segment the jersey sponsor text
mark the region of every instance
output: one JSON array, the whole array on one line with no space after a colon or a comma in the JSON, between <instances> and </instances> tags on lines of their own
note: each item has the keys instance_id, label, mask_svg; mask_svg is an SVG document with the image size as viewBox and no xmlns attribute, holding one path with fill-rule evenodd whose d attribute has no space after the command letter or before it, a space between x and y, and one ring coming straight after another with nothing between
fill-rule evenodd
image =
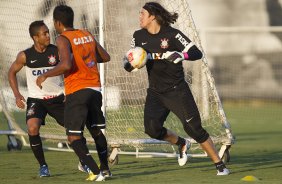
<instances>
[{"instance_id":1,"label":"jersey sponsor text","mask_svg":"<svg viewBox=\"0 0 282 184\"><path fill-rule=\"evenodd\" d=\"M33 77L34 76L39 76L45 73L49 70L51 69L38 69L36 70L32 70Z\"/></svg>"},{"instance_id":2,"label":"jersey sponsor text","mask_svg":"<svg viewBox=\"0 0 282 184\"><path fill-rule=\"evenodd\" d=\"M186 47L189 45L189 42L178 33L178 34L174 37L180 41L180 43Z\"/></svg>"},{"instance_id":3,"label":"jersey sponsor text","mask_svg":"<svg viewBox=\"0 0 282 184\"><path fill-rule=\"evenodd\" d=\"M159 60L165 59L165 54L163 53L148 53L148 57L147 55L148 59Z\"/></svg>"},{"instance_id":4,"label":"jersey sponsor text","mask_svg":"<svg viewBox=\"0 0 282 184\"><path fill-rule=\"evenodd\" d=\"M90 36L85 36L78 38L74 38L73 41L74 44L77 45L88 43L93 42L94 41L92 37Z\"/></svg>"}]
</instances>

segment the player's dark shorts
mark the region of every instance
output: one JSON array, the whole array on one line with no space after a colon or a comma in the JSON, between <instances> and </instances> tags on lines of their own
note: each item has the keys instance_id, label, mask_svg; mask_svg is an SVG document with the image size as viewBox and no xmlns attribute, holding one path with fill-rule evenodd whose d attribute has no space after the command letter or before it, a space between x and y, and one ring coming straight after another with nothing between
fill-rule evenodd
<instances>
[{"instance_id":1,"label":"player's dark shorts","mask_svg":"<svg viewBox=\"0 0 282 184\"><path fill-rule=\"evenodd\" d=\"M48 114L52 117L62 126L64 126L64 94L63 94L56 97L50 99L46 99L28 98L27 101L26 122L27 121L32 118L38 118L42 120L42 125L45 125L45 119L47 114Z\"/></svg>"},{"instance_id":2,"label":"player's dark shorts","mask_svg":"<svg viewBox=\"0 0 282 184\"><path fill-rule=\"evenodd\" d=\"M66 96L65 109L65 124L66 130L67 135L80 135L83 133L85 125L88 127L97 128L105 128L105 119L103 113L101 109L102 105L102 96L101 92L91 89L86 88L81 90L80 90Z\"/></svg>"},{"instance_id":3,"label":"player's dark shorts","mask_svg":"<svg viewBox=\"0 0 282 184\"><path fill-rule=\"evenodd\" d=\"M183 82L168 91L163 93L159 93L149 88L147 91L147 95L145 104L144 115L144 120L145 132L147 132L158 137L158 131L161 131L164 124L170 112L173 112L181 121L183 125L184 129L189 136L201 142L205 141L209 136L207 132L202 128L201 123L199 112L196 104L192 94L187 83ZM191 118L193 119L191 122Z\"/></svg>"}]
</instances>

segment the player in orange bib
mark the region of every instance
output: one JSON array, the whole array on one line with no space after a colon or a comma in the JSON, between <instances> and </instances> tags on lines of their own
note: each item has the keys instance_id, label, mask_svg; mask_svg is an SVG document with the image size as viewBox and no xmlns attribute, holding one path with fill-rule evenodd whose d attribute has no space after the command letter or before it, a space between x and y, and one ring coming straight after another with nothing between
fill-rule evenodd
<instances>
[{"instance_id":1,"label":"player in orange bib","mask_svg":"<svg viewBox=\"0 0 282 184\"><path fill-rule=\"evenodd\" d=\"M102 99L100 79L97 63L102 63L110 61L110 56L102 46L98 43L90 32L83 30L74 29L73 25L74 17L74 13L71 7L64 5L59 5L54 9L53 16L54 24L56 31L61 35L57 37L56 42L58 49L61 62L55 67L37 78L37 84L40 88L43 82L49 77L64 74L65 90L66 95L65 110L65 127L68 140L76 154L83 163L87 165L90 171L87 180L96 181L103 181L106 176L111 176L107 161L107 141L100 128L105 128L105 120L102 110L101 112L102 103ZM88 148L82 138L83 132L85 124L95 141L96 146L101 164L100 169L90 154Z\"/></svg>"}]
</instances>

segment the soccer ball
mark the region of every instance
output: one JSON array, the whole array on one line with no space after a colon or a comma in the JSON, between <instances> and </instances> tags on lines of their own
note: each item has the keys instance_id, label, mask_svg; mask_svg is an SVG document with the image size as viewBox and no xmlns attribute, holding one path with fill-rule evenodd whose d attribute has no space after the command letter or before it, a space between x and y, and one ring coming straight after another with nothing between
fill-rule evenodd
<instances>
[{"instance_id":1,"label":"soccer ball","mask_svg":"<svg viewBox=\"0 0 282 184\"><path fill-rule=\"evenodd\" d=\"M141 47L133 47L135 48L131 48L126 54L127 59L132 66L132 67L140 69L141 68L146 64L147 60L147 52Z\"/></svg>"},{"instance_id":2,"label":"soccer ball","mask_svg":"<svg viewBox=\"0 0 282 184\"><path fill-rule=\"evenodd\" d=\"M62 142L59 142L57 146L59 148L63 148L64 146Z\"/></svg>"},{"instance_id":3,"label":"soccer ball","mask_svg":"<svg viewBox=\"0 0 282 184\"><path fill-rule=\"evenodd\" d=\"M57 145L58 148L62 148L67 147L66 143L62 142L59 142Z\"/></svg>"}]
</instances>

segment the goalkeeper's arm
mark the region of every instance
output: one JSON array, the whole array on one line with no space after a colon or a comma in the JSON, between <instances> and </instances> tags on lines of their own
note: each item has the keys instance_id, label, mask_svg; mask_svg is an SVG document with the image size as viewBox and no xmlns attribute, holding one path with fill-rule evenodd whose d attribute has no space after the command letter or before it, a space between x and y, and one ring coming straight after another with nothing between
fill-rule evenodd
<instances>
[{"instance_id":1,"label":"goalkeeper's arm","mask_svg":"<svg viewBox=\"0 0 282 184\"><path fill-rule=\"evenodd\" d=\"M194 61L202 58L203 57L203 53L194 45L188 50L187 54L188 56L187 60L185 57L185 61L186 60Z\"/></svg>"},{"instance_id":2,"label":"goalkeeper's arm","mask_svg":"<svg viewBox=\"0 0 282 184\"><path fill-rule=\"evenodd\" d=\"M134 68L130 63L126 57L123 58L124 69L128 72L134 72L138 70L138 68Z\"/></svg>"},{"instance_id":3,"label":"goalkeeper's arm","mask_svg":"<svg viewBox=\"0 0 282 184\"><path fill-rule=\"evenodd\" d=\"M168 50L165 54L165 57L167 60L176 64L177 63L184 60L188 60L192 61L197 60L202 58L203 56L202 52L194 45L186 52L169 51Z\"/></svg>"}]
</instances>

